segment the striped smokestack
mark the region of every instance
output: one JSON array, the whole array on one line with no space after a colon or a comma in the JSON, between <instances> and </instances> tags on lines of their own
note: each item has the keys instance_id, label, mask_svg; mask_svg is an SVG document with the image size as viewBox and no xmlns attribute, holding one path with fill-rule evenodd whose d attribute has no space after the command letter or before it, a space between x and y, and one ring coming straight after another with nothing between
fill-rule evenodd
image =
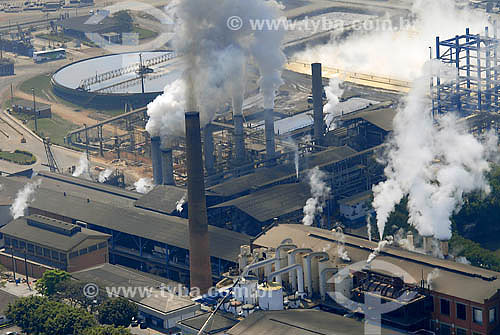
<instances>
[{"instance_id":1,"label":"striped smokestack","mask_svg":"<svg viewBox=\"0 0 500 335\"><path fill-rule=\"evenodd\" d=\"M276 163L274 159L275 157L275 144L274 121L274 113L273 109L264 109L265 124L265 128L266 148L266 157L267 161L269 162L265 165L272 166Z\"/></svg>"},{"instance_id":2,"label":"striped smokestack","mask_svg":"<svg viewBox=\"0 0 500 335\"><path fill-rule=\"evenodd\" d=\"M207 212L206 205L203 168L201 136L199 112L188 112L185 114L186 136L186 160L188 180L188 200L189 208L188 212L189 224L190 266L190 282L191 288L198 288L202 293L206 293L212 285L212 281L209 246Z\"/></svg>"},{"instance_id":3,"label":"striped smokestack","mask_svg":"<svg viewBox=\"0 0 500 335\"><path fill-rule=\"evenodd\" d=\"M162 167L163 185L175 185L175 183L173 171L173 155L172 148L162 148L161 150L162 162L161 161Z\"/></svg>"},{"instance_id":4,"label":"striped smokestack","mask_svg":"<svg viewBox=\"0 0 500 335\"><path fill-rule=\"evenodd\" d=\"M161 140L159 136L155 136L151 138L151 154L153 174L153 180L155 185L159 185L163 183L162 169L161 156L161 149L160 151L161 144Z\"/></svg>"},{"instance_id":5,"label":"striped smokestack","mask_svg":"<svg viewBox=\"0 0 500 335\"><path fill-rule=\"evenodd\" d=\"M320 63L314 63L311 65L312 71L312 91L313 99L314 121L314 138L317 145L321 145L322 143L323 134L325 130L324 118L323 113L323 96L322 73L322 68Z\"/></svg>"}]
</instances>

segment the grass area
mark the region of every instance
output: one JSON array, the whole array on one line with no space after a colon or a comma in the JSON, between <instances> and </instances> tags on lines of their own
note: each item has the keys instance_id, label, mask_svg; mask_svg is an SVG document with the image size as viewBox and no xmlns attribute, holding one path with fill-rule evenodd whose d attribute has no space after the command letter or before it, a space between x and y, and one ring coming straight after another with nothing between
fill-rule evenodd
<instances>
[{"instance_id":1,"label":"grass area","mask_svg":"<svg viewBox=\"0 0 500 335\"><path fill-rule=\"evenodd\" d=\"M132 31L132 32L137 33L139 36L139 40L148 39L154 38L158 36L158 33L154 31L143 28L136 26L135 25Z\"/></svg>"},{"instance_id":2,"label":"grass area","mask_svg":"<svg viewBox=\"0 0 500 335\"><path fill-rule=\"evenodd\" d=\"M42 33L35 36L38 38L53 41L61 43L66 43L72 41L72 39L68 37L60 35L61 34L56 35L52 34Z\"/></svg>"},{"instance_id":3,"label":"grass area","mask_svg":"<svg viewBox=\"0 0 500 335\"><path fill-rule=\"evenodd\" d=\"M0 159L15 163L21 165L31 165L35 163L36 163L36 158L32 153L25 151L20 150L16 150L13 152L0 151Z\"/></svg>"},{"instance_id":4,"label":"grass area","mask_svg":"<svg viewBox=\"0 0 500 335\"><path fill-rule=\"evenodd\" d=\"M50 101L50 97L46 94L52 90L50 81L51 75L49 74L42 74L27 80L20 85L20 90L28 94L32 94L32 88L34 88L35 94L36 96L41 97Z\"/></svg>"}]
</instances>

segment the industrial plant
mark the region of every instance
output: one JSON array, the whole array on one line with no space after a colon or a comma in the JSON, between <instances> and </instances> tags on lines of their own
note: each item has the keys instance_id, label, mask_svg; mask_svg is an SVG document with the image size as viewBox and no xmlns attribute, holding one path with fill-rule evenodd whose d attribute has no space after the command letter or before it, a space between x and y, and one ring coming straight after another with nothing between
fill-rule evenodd
<instances>
[{"instance_id":1,"label":"industrial plant","mask_svg":"<svg viewBox=\"0 0 500 335\"><path fill-rule=\"evenodd\" d=\"M500 261L496 228L481 233L476 212L495 213L498 193L500 106L500 22L498 1L367 0L298 2L181 0L170 6L167 0L130 2L125 8L118 2L61 1L57 3L0 1L0 19L20 12L18 24L0 22L0 67L2 102L5 108L0 117L0 262L6 284L0 290L23 299L36 293L31 285L59 269L76 283L95 286L99 294L125 298L137 306L137 316L127 324L131 335L149 327L160 334L330 334L334 335L375 334L495 335L500 333ZM110 292L110 288L149 287L149 295ZM90 307L84 309L97 319L98 299L84 291ZM17 331L28 331L15 319L8 325ZM12 315L12 303L0 312ZM23 284L30 290L18 295Z\"/></svg>"}]
</instances>

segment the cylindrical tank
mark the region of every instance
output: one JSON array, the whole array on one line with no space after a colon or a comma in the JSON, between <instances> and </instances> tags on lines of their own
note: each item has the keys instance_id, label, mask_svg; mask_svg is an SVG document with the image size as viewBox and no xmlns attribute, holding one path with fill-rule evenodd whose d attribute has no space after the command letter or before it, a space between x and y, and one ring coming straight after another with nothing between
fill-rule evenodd
<instances>
[{"instance_id":1,"label":"cylindrical tank","mask_svg":"<svg viewBox=\"0 0 500 335\"><path fill-rule=\"evenodd\" d=\"M242 306L242 313L244 317L246 317L250 315L250 314L254 312L255 308L253 304L246 304Z\"/></svg>"},{"instance_id":2,"label":"cylindrical tank","mask_svg":"<svg viewBox=\"0 0 500 335\"><path fill-rule=\"evenodd\" d=\"M237 316L241 313L242 303L239 301L234 299L234 300L231 301L230 306L230 312L236 316Z\"/></svg>"},{"instance_id":3,"label":"cylindrical tank","mask_svg":"<svg viewBox=\"0 0 500 335\"><path fill-rule=\"evenodd\" d=\"M283 310L283 290L282 286L275 283L265 283L258 286L258 297L259 307L263 310Z\"/></svg>"},{"instance_id":4,"label":"cylindrical tank","mask_svg":"<svg viewBox=\"0 0 500 335\"><path fill-rule=\"evenodd\" d=\"M249 276L250 277L243 278L233 290L235 298L236 299L244 304L256 304L257 300L256 296L257 292L257 287L258 281L257 277Z\"/></svg>"}]
</instances>

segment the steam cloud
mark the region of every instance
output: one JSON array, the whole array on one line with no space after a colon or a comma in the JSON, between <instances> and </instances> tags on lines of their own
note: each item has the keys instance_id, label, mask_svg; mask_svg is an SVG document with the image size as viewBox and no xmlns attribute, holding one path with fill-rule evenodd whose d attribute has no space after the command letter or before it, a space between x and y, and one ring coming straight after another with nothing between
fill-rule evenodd
<instances>
[{"instance_id":1,"label":"steam cloud","mask_svg":"<svg viewBox=\"0 0 500 335\"><path fill-rule=\"evenodd\" d=\"M317 167L316 167L308 172L309 184L311 189L311 193L312 197L307 200L305 205L303 209L304 216L301 222L305 225L311 226L313 224L314 220L316 214L322 214L326 198L328 197L331 189L324 181L326 174Z\"/></svg>"},{"instance_id":2,"label":"steam cloud","mask_svg":"<svg viewBox=\"0 0 500 335\"><path fill-rule=\"evenodd\" d=\"M325 117L325 122L327 125L329 130L333 130L336 127L335 122L335 118L341 115L341 111L333 108L338 105L341 97L344 91L344 90L341 86L342 81L337 78L331 78L329 81L329 85L325 88L325 92L327 99L328 103L324 106L323 110Z\"/></svg>"},{"instance_id":3,"label":"steam cloud","mask_svg":"<svg viewBox=\"0 0 500 335\"><path fill-rule=\"evenodd\" d=\"M351 260L345 248L345 236L341 227L338 228L333 230L335 237L337 241L337 256L341 259L346 262L350 262Z\"/></svg>"},{"instance_id":4,"label":"steam cloud","mask_svg":"<svg viewBox=\"0 0 500 335\"><path fill-rule=\"evenodd\" d=\"M433 289L434 282L440 275L440 271L438 268L434 268L432 272L428 273L426 280L428 285L429 289Z\"/></svg>"},{"instance_id":5,"label":"steam cloud","mask_svg":"<svg viewBox=\"0 0 500 335\"><path fill-rule=\"evenodd\" d=\"M36 190L40 185L43 179L39 179L32 182L27 183L24 188L18 191L16 198L10 208L10 212L13 219L16 219L23 216L26 209L30 203L34 200L34 195Z\"/></svg>"},{"instance_id":6,"label":"steam cloud","mask_svg":"<svg viewBox=\"0 0 500 335\"><path fill-rule=\"evenodd\" d=\"M179 213L181 213L183 209L183 205L185 204L186 200L185 201L186 197L186 194L184 194L181 199L176 202L176 211Z\"/></svg>"},{"instance_id":7,"label":"steam cloud","mask_svg":"<svg viewBox=\"0 0 500 335\"><path fill-rule=\"evenodd\" d=\"M388 236L387 239L379 241L377 248L373 250L372 254L371 252L367 260L367 264L370 264L379 254L387 245L391 245L393 243L393 239L392 236Z\"/></svg>"},{"instance_id":8,"label":"steam cloud","mask_svg":"<svg viewBox=\"0 0 500 335\"><path fill-rule=\"evenodd\" d=\"M377 216L377 225L382 239L386 222L391 212L404 196L408 195L409 223L413 225L422 236L433 236L438 239L447 240L451 238L450 215L461 208L463 194L477 190L488 193L490 189L484 174L491 169L488 160L492 158L497 150L498 139L491 133L487 134L483 143L459 127L456 116L450 113L437 119L439 125L435 124L430 112L430 100L427 95L430 79L438 74L443 82L454 79L456 75L455 69L444 65L437 61L429 61L424 67L423 74L415 83L406 100L406 106L398 111L393 121L394 131L386 149L385 162L387 166L384 170L387 180L373 187L374 199L373 203Z\"/></svg>"},{"instance_id":9,"label":"steam cloud","mask_svg":"<svg viewBox=\"0 0 500 335\"><path fill-rule=\"evenodd\" d=\"M153 179L151 178L141 178L133 184L137 192L144 194L145 194L152 190L154 187Z\"/></svg>"},{"instance_id":10,"label":"steam cloud","mask_svg":"<svg viewBox=\"0 0 500 335\"><path fill-rule=\"evenodd\" d=\"M260 91L263 96L265 108L272 108L274 104L275 92L282 83L281 72L286 60L281 50L284 31L270 29L252 30L249 24L250 20L279 18L281 12L276 1L251 0L253 1L239 0L230 1L222 0L185 0L178 3L175 14L179 22L173 43L176 52L183 55L185 62L185 71L182 78L165 87L164 93L148 105L149 121L145 129L153 136L161 136L163 140L167 137L184 136L184 112L195 107L200 113L200 121L202 127L212 120L220 107L232 99L234 113L241 113L244 93L246 66L249 60L253 59L260 71ZM239 30L228 29L228 17L237 16L242 19L243 25Z\"/></svg>"},{"instance_id":11,"label":"steam cloud","mask_svg":"<svg viewBox=\"0 0 500 335\"><path fill-rule=\"evenodd\" d=\"M99 173L98 180L101 183L105 183L111 175L114 172L110 169L108 168L103 171Z\"/></svg>"},{"instance_id":12,"label":"steam cloud","mask_svg":"<svg viewBox=\"0 0 500 335\"><path fill-rule=\"evenodd\" d=\"M83 153L80 157L78 164L76 167L75 171L73 172L72 176L76 177L80 177L81 176L87 179L90 179L89 170L89 162L85 153Z\"/></svg>"}]
</instances>

